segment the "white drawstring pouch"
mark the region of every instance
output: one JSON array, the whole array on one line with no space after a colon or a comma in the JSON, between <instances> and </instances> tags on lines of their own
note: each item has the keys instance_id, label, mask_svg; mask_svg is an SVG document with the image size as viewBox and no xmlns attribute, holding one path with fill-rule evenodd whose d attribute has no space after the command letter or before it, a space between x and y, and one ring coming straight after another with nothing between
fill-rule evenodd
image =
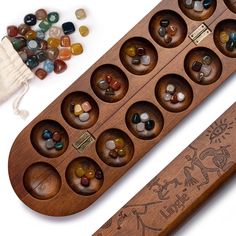
<instances>
[{"instance_id":1,"label":"white drawstring pouch","mask_svg":"<svg viewBox=\"0 0 236 236\"><path fill-rule=\"evenodd\" d=\"M21 118L26 119L28 115L28 111L19 109L19 106L22 99L27 92L29 88L29 81L34 77L34 73L26 66L18 54L13 47L9 39L5 37L0 44L0 105L8 99L15 93L19 93L18 97L15 100L13 104L13 109L16 115L19 115Z\"/></svg>"}]
</instances>

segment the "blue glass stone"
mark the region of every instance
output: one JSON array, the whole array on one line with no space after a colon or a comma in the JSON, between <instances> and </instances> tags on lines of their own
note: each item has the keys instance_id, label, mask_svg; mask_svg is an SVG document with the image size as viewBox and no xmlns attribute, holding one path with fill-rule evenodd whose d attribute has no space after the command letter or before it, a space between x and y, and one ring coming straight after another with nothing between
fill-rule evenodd
<instances>
[{"instance_id":1,"label":"blue glass stone","mask_svg":"<svg viewBox=\"0 0 236 236\"><path fill-rule=\"evenodd\" d=\"M37 38L40 39L45 39L45 32L41 31L43 30L38 30L37 32L36 30L37 36Z\"/></svg>"},{"instance_id":2,"label":"blue glass stone","mask_svg":"<svg viewBox=\"0 0 236 236\"><path fill-rule=\"evenodd\" d=\"M213 2L213 0L204 0L203 3L203 5L204 9L208 9L212 6Z\"/></svg>"},{"instance_id":3,"label":"blue glass stone","mask_svg":"<svg viewBox=\"0 0 236 236\"><path fill-rule=\"evenodd\" d=\"M43 139L45 140L52 139L53 134L52 133L52 132L48 130L44 130L42 136Z\"/></svg>"},{"instance_id":4,"label":"blue glass stone","mask_svg":"<svg viewBox=\"0 0 236 236\"><path fill-rule=\"evenodd\" d=\"M236 32L230 32L229 36L229 40L235 42L236 42Z\"/></svg>"},{"instance_id":5,"label":"blue glass stone","mask_svg":"<svg viewBox=\"0 0 236 236\"><path fill-rule=\"evenodd\" d=\"M67 35L71 34L75 32L75 27L73 23L71 22L65 22L67 23L63 23L62 26L63 31L65 35Z\"/></svg>"},{"instance_id":6,"label":"blue glass stone","mask_svg":"<svg viewBox=\"0 0 236 236\"><path fill-rule=\"evenodd\" d=\"M32 69L36 68L39 64L39 62L36 56L32 56L30 57L29 57L25 63L30 69Z\"/></svg>"},{"instance_id":7,"label":"blue glass stone","mask_svg":"<svg viewBox=\"0 0 236 236\"><path fill-rule=\"evenodd\" d=\"M54 70L54 62L50 60L46 60L44 63L44 67L43 65L44 70L48 73L52 73Z\"/></svg>"}]
</instances>

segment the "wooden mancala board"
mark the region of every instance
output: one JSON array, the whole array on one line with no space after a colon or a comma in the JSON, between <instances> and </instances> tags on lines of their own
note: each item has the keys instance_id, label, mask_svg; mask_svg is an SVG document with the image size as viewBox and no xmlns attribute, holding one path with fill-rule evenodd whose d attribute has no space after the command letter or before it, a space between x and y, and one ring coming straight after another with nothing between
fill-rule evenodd
<instances>
[{"instance_id":1,"label":"wooden mancala board","mask_svg":"<svg viewBox=\"0 0 236 236\"><path fill-rule=\"evenodd\" d=\"M236 134L236 103L216 121L172 162L148 184L131 200L110 219L93 235L96 236L121 236L126 235L145 236L169 235L175 228L180 223L190 214L205 200L209 197L209 195L228 179L236 173L236 148L235 144Z\"/></svg>"},{"instance_id":2,"label":"wooden mancala board","mask_svg":"<svg viewBox=\"0 0 236 236\"><path fill-rule=\"evenodd\" d=\"M22 131L16 140L10 153L9 164L9 172L11 183L18 197L28 206L34 210L43 214L53 216L64 216L76 213L88 207L95 201L137 162L172 129L212 92L224 82L236 69L236 53L235 44L231 42L235 35L236 29L236 5L232 2L216 1L208 8L199 13L191 9L186 9L182 1L164 0L154 9L112 48Z\"/></svg>"}]
</instances>

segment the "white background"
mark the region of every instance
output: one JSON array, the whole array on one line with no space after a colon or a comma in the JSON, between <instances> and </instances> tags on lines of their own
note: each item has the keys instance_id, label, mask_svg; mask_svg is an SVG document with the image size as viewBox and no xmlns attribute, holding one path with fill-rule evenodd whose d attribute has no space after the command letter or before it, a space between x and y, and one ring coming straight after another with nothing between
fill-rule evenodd
<instances>
[{"instance_id":1,"label":"white background","mask_svg":"<svg viewBox=\"0 0 236 236\"><path fill-rule=\"evenodd\" d=\"M36 116L60 94L114 44L153 8L158 4L160 0L144 0L134 1L121 0L117 1L105 0L79 0L75 1L69 0L52 0L24 1L3 1L0 9L1 22L0 37L4 36L7 25L21 23L25 14L32 12L43 7L50 11L57 10L61 15L61 22L70 20L76 23L77 27L81 24L87 24L91 31L90 37L82 39L78 33L73 35L73 39L83 43L85 48L84 54L71 60L67 72L59 76L54 74L43 81L34 78L30 85L31 89L23 101L22 106L30 111L30 116L26 122L13 115L12 108L13 97L7 102L0 106L0 213L0 235L23 235L27 236L72 235L89 236L93 233L118 210L150 180L172 160L204 130L236 100L236 77L232 77L192 114L183 122L127 174L95 203L88 209L71 217L61 218L51 218L38 214L27 207L19 200L13 191L8 176L8 157L11 146L18 133ZM235 235L236 205L236 186L234 178L219 192L196 214L181 227L174 235L188 236L211 235L217 236L224 235L230 236ZM88 18L80 22L75 19L74 11L82 6L87 10Z\"/></svg>"}]
</instances>

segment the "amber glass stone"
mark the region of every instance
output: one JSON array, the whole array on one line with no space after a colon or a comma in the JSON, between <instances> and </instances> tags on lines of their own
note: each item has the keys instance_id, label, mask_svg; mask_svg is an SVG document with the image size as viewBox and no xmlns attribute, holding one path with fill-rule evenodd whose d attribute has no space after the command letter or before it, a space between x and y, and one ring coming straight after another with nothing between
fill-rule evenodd
<instances>
[{"instance_id":1,"label":"amber glass stone","mask_svg":"<svg viewBox=\"0 0 236 236\"><path fill-rule=\"evenodd\" d=\"M30 30L31 30L31 27L25 24L21 24L18 28L18 33L23 36Z\"/></svg>"},{"instance_id":2,"label":"amber glass stone","mask_svg":"<svg viewBox=\"0 0 236 236\"><path fill-rule=\"evenodd\" d=\"M47 74L47 72L43 69L40 68L36 70L35 74L38 78L42 80L46 78Z\"/></svg>"},{"instance_id":3,"label":"amber glass stone","mask_svg":"<svg viewBox=\"0 0 236 236\"><path fill-rule=\"evenodd\" d=\"M70 47L71 45L71 41L69 36L65 35L66 36L62 36L61 39L61 46L64 47Z\"/></svg>"},{"instance_id":4,"label":"amber glass stone","mask_svg":"<svg viewBox=\"0 0 236 236\"><path fill-rule=\"evenodd\" d=\"M79 55L83 53L83 46L79 43L74 43L76 44L72 44L71 47L71 53L74 55Z\"/></svg>"},{"instance_id":5,"label":"amber glass stone","mask_svg":"<svg viewBox=\"0 0 236 236\"><path fill-rule=\"evenodd\" d=\"M54 61L54 72L57 74L63 73L67 68L67 64L62 60L58 59Z\"/></svg>"},{"instance_id":6,"label":"amber glass stone","mask_svg":"<svg viewBox=\"0 0 236 236\"><path fill-rule=\"evenodd\" d=\"M80 26L79 31L82 37L86 37L89 33L89 31L88 27L83 25L84 26Z\"/></svg>"},{"instance_id":7,"label":"amber glass stone","mask_svg":"<svg viewBox=\"0 0 236 236\"><path fill-rule=\"evenodd\" d=\"M28 40L31 40L36 39L37 35L36 31L32 30L30 30L25 34L25 38Z\"/></svg>"},{"instance_id":8,"label":"amber glass stone","mask_svg":"<svg viewBox=\"0 0 236 236\"><path fill-rule=\"evenodd\" d=\"M93 179L95 176L95 172L92 168L91 170L86 171L85 176L89 179Z\"/></svg>"},{"instance_id":9,"label":"amber glass stone","mask_svg":"<svg viewBox=\"0 0 236 236\"><path fill-rule=\"evenodd\" d=\"M58 48L60 45L60 39L52 38L48 38L47 43L48 41L48 47Z\"/></svg>"},{"instance_id":10,"label":"amber glass stone","mask_svg":"<svg viewBox=\"0 0 236 236\"><path fill-rule=\"evenodd\" d=\"M45 9L38 9L35 14L38 21L39 20L43 20L47 18L47 13Z\"/></svg>"},{"instance_id":11,"label":"amber glass stone","mask_svg":"<svg viewBox=\"0 0 236 236\"><path fill-rule=\"evenodd\" d=\"M71 57L72 56L71 51L69 48L63 48L61 49L60 49L58 58L62 60L69 60Z\"/></svg>"},{"instance_id":12,"label":"amber glass stone","mask_svg":"<svg viewBox=\"0 0 236 236\"><path fill-rule=\"evenodd\" d=\"M8 26L7 29L7 35L10 37L14 37L18 35L18 28L17 27L12 25L13 26Z\"/></svg>"}]
</instances>

